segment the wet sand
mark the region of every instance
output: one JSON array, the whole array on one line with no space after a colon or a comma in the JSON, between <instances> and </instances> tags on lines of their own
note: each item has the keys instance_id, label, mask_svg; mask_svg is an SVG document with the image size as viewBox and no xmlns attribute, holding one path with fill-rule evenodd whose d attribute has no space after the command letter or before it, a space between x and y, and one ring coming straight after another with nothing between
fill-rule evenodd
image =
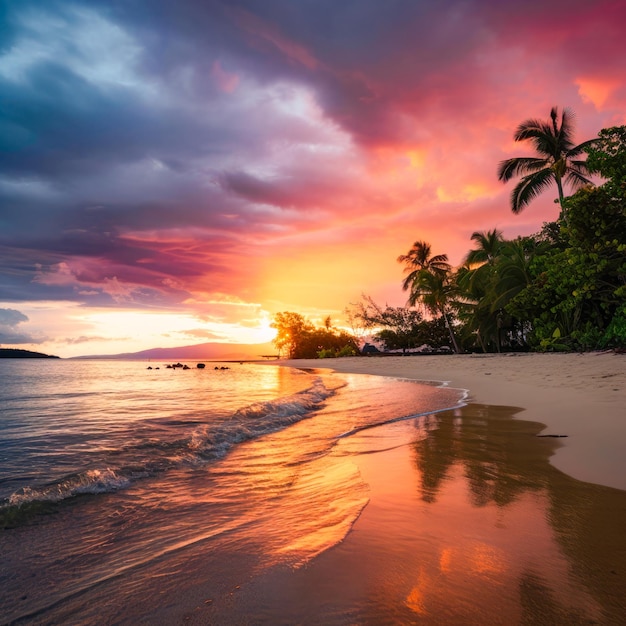
<instances>
[{"instance_id":1,"label":"wet sand","mask_svg":"<svg viewBox=\"0 0 626 626\"><path fill-rule=\"evenodd\" d=\"M339 372L362 373L422 380L437 380L469 391L469 401L520 408L519 418L546 424L542 435L565 435L550 462L555 466L576 479L626 490L626 355L609 352L579 354L551 354L460 355L350 358L319 360L305 360L274 362L300 367L329 367Z\"/></svg>"},{"instance_id":2,"label":"wet sand","mask_svg":"<svg viewBox=\"0 0 626 626\"><path fill-rule=\"evenodd\" d=\"M626 540L622 532L626 525L626 492L575 480L551 466L549 460L559 442L552 438L537 438L544 425L519 419L515 409L472 403L465 407L409 421L382 426L344 440L340 452L355 462L371 493L369 502L345 540L299 569L277 568L235 590L230 602L217 602L203 616L201 606L186 615L192 623L239 624L619 624L626 623Z\"/></svg>"}]
</instances>

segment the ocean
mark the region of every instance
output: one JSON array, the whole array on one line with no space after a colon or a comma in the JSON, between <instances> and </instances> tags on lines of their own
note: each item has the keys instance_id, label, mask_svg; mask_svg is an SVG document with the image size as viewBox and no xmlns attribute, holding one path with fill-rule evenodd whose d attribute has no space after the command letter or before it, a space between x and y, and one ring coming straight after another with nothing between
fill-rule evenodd
<instances>
[{"instance_id":1,"label":"ocean","mask_svg":"<svg viewBox=\"0 0 626 626\"><path fill-rule=\"evenodd\" d=\"M370 489L353 460L356 455L369 454L403 444L408 427L419 440L438 427L437 412L463 405L464 394L460 390L396 379L281 367L267 364L207 363L205 368L167 368L165 363L93 360L26 360L0 359L0 623L75 624L184 623L185 599L202 597L207 608L217 601L227 602L244 581L263 580L273 571L301 569L343 541L370 500ZM402 438L375 436L376 427L403 423ZM262 623L262 615L251 615L244 623Z\"/></svg>"}]
</instances>

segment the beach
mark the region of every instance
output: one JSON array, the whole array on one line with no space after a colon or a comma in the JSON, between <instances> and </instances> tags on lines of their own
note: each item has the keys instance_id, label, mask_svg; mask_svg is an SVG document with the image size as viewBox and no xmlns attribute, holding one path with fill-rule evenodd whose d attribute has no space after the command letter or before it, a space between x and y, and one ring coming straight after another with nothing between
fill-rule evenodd
<instances>
[{"instance_id":1,"label":"beach","mask_svg":"<svg viewBox=\"0 0 626 626\"><path fill-rule=\"evenodd\" d=\"M21 477L32 487L11 488L13 501L26 500L25 517L10 517L0 536L0 623L168 624L621 624L626 622L626 497L623 460L624 354L575 354L372 357L232 365L226 370L148 370L143 363L46 363L33 368L5 363L7 382L13 377L15 392L4 400L16 418L5 422L16 442L27 413L38 425L46 409L54 432L63 424L64 456L47 473L70 462L93 468L50 483L33 482L32 472ZM48 432L42 432L43 459L33 455L32 463L49 463ZM29 379L29 397L18 395ZM16 469L24 453L16 449ZM9 511L21 515L20 504Z\"/></svg>"},{"instance_id":2,"label":"beach","mask_svg":"<svg viewBox=\"0 0 626 626\"><path fill-rule=\"evenodd\" d=\"M626 490L626 355L608 351L585 353L524 353L453 355L428 355L285 361L281 364L296 367L328 367L338 372L360 373L420 380L443 381L449 386L468 389L468 401L501 406L519 407L519 418L544 423L547 428L540 434L563 435L551 461L554 466L576 479Z\"/></svg>"}]
</instances>

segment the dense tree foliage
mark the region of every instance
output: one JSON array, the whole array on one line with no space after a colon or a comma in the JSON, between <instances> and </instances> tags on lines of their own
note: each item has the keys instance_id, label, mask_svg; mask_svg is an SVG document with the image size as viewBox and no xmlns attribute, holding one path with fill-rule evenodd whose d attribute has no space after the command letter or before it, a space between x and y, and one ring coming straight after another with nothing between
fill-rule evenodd
<instances>
[{"instance_id":1,"label":"dense tree foliage","mask_svg":"<svg viewBox=\"0 0 626 626\"><path fill-rule=\"evenodd\" d=\"M564 112L559 126L554 108L551 125L529 120L519 127L517 138L534 138L536 149L554 147L551 179L556 180L562 205L561 215L556 222L548 223L534 236L505 240L498 230L472 233L473 246L456 272L445 268L434 270L426 264L411 270L410 255L403 256L408 274L401 286L410 292L409 304L421 303L430 314L444 316L454 314L457 322L448 326L455 329L463 349L490 351L529 349L550 350L583 350L626 346L626 126L604 129L597 139L573 147L568 129L570 120ZM600 186L586 184L570 197L563 197L561 179L569 172L569 183L585 182L582 171L598 174L605 180ZM501 172L522 172L524 167L538 167L539 161L511 160L501 165ZM581 153L581 145L588 153L587 161L573 161L569 170L568 159ZM421 242L420 248L431 252L428 244ZM530 185L533 179L529 178L523 184ZM561 153L555 148L561 141Z\"/></svg>"},{"instance_id":2,"label":"dense tree foliage","mask_svg":"<svg viewBox=\"0 0 626 626\"><path fill-rule=\"evenodd\" d=\"M466 257L464 265L456 271L457 299L455 303L462 326L461 334L468 349L494 350L526 348L544 350L588 350L626 345L626 126L601 130L597 140L586 142L588 170L606 179L600 186L585 185L573 195L563 199L561 217L555 222L545 224L541 232L533 236L507 241L496 231L471 235L476 246Z\"/></svg>"},{"instance_id":3,"label":"dense tree foliage","mask_svg":"<svg viewBox=\"0 0 626 626\"><path fill-rule=\"evenodd\" d=\"M509 304L509 309L518 315L532 318L533 331L530 337L531 346L546 349L589 349L626 345L626 126L600 132L600 141L590 151L590 167L608 180L602 186L586 187L564 201L565 216L552 227L553 244L533 265L533 281Z\"/></svg>"},{"instance_id":4,"label":"dense tree foliage","mask_svg":"<svg viewBox=\"0 0 626 626\"><path fill-rule=\"evenodd\" d=\"M353 335L343 330L334 328L330 317L327 317L321 327L317 327L310 321L300 314L291 312L280 312L275 315L271 326L277 330L277 334L273 342L279 351L279 355L294 359L355 355L359 353L358 346Z\"/></svg>"}]
</instances>

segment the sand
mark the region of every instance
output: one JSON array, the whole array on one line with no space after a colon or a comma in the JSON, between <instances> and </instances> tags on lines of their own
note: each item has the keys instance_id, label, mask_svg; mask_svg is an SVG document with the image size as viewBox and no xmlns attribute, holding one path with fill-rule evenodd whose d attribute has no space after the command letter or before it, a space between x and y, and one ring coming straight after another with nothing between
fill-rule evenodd
<instances>
[{"instance_id":1,"label":"sand","mask_svg":"<svg viewBox=\"0 0 626 626\"><path fill-rule=\"evenodd\" d=\"M567 435L559 440L560 445L551 459L553 465L575 479L626 490L626 355L612 352L595 352L580 354L536 353L530 354L407 356L363 357L317 360L298 360L273 362L297 367L330 368L339 372L362 373L422 380L442 381L450 386L467 389L469 402L515 407L522 409L517 415L522 419L539 422L547 426L541 434Z\"/></svg>"}]
</instances>

